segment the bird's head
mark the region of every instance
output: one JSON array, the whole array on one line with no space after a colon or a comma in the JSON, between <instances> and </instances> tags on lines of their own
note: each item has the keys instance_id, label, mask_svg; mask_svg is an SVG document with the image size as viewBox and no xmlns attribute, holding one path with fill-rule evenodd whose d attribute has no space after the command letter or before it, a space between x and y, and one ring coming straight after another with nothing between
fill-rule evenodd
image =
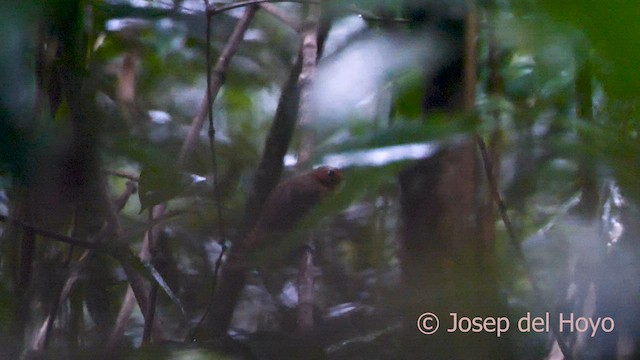
<instances>
[{"instance_id":1,"label":"bird's head","mask_svg":"<svg viewBox=\"0 0 640 360\"><path fill-rule=\"evenodd\" d=\"M339 169L327 166L322 166L312 171L312 175L319 183L328 188L332 189L336 187L340 184L343 179L343 172Z\"/></svg>"}]
</instances>

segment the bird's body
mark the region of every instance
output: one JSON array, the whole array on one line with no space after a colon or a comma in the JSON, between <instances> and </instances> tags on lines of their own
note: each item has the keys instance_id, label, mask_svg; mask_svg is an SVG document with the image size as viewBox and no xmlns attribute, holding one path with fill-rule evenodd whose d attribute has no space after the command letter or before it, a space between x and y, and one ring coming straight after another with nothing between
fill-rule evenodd
<instances>
[{"instance_id":1,"label":"bird's body","mask_svg":"<svg viewBox=\"0 0 640 360\"><path fill-rule=\"evenodd\" d=\"M229 327L235 306L246 281L246 258L249 253L267 248L292 229L313 207L319 203L339 185L343 176L340 170L330 167L321 167L310 172L286 180L277 185L266 199L257 223L247 237L233 246L222 269L209 313L203 324L199 338L211 338L224 335Z\"/></svg>"},{"instance_id":2,"label":"bird's body","mask_svg":"<svg viewBox=\"0 0 640 360\"><path fill-rule=\"evenodd\" d=\"M288 179L277 185L267 198L258 221L249 236L245 239L243 247L251 251L256 249L275 235L282 235L293 228L310 210L335 189L342 179L342 174L339 170L328 167L322 167L308 173Z\"/></svg>"}]
</instances>

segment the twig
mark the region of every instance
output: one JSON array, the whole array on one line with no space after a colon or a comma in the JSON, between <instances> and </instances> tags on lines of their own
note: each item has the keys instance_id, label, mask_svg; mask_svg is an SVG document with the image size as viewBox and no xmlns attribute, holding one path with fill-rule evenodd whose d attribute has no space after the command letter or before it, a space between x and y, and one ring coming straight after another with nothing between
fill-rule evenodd
<instances>
[{"instance_id":1,"label":"twig","mask_svg":"<svg viewBox=\"0 0 640 360\"><path fill-rule=\"evenodd\" d=\"M124 208L129 199L137 190L137 186L135 182L133 181L127 181L125 191L117 198L113 201L115 209L119 212L120 211Z\"/></svg>"},{"instance_id":2,"label":"twig","mask_svg":"<svg viewBox=\"0 0 640 360\"><path fill-rule=\"evenodd\" d=\"M478 15L474 5L473 1L469 1L469 7L466 18L465 35L464 69L464 108L470 110L474 108L476 99L477 69L477 47L478 25Z\"/></svg>"},{"instance_id":3,"label":"twig","mask_svg":"<svg viewBox=\"0 0 640 360\"><path fill-rule=\"evenodd\" d=\"M147 346L150 342L152 333L155 323L155 312L159 285L157 283L152 281L148 299L147 307L141 310L145 313L145 322L143 331L142 344ZM144 254L144 258L153 263L156 251L157 237L157 233L154 229L154 227L150 227L146 232L145 239L148 245L146 254ZM157 217L162 215L166 211L166 206L163 204L161 205L154 206L149 209L149 217L150 221Z\"/></svg>"},{"instance_id":4,"label":"twig","mask_svg":"<svg viewBox=\"0 0 640 360\"><path fill-rule=\"evenodd\" d=\"M0 214L0 221L17 225L26 230L32 231L36 234L41 235L50 239L63 242L68 244L85 248L90 249L97 250L101 248L100 244L96 243L89 242L81 240L65 235L52 231L27 223L20 220L10 218L4 215Z\"/></svg>"},{"instance_id":5,"label":"twig","mask_svg":"<svg viewBox=\"0 0 640 360\"><path fill-rule=\"evenodd\" d=\"M209 129L208 133L213 170L214 192L216 205L217 219L220 237L221 251L216 261L212 280L211 293L209 300L204 313L195 328L196 332L203 324L208 315L213 304L214 295L217 287L218 276L222 263L223 257L227 250L226 241L226 226L223 215L223 210L222 195L219 187L219 183L215 137L215 130L211 108L213 103L214 97L213 90L217 94L219 87L212 90L211 73L211 52L210 48L211 30L211 13L207 13L206 20L206 32L207 48L206 52L207 72L207 87L206 102L209 124ZM224 54L229 47L237 48L238 44L242 39L243 35L258 9L258 5L250 5L245 11L229 40L228 44L223 53ZM222 55L214 70L216 72L217 78L221 78L226 70L231 54L230 52L224 66L221 65ZM186 340L191 340L192 334L189 333ZM205 4L209 7L209 1L205 0Z\"/></svg>"},{"instance_id":6,"label":"twig","mask_svg":"<svg viewBox=\"0 0 640 360\"><path fill-rule=\"evenodd\" d=\"M308 245L304 250L300 264L298 276L298 315L296 333L299 335L304 336L310 334L314 328L313 311L314 295L313 290L314 286L313 261L313 253L311 248Z\"/></svg>"},{"instance_id":7,"label":"twig","mask_svg":"<svg viewBox=\"0 0 640 360\"><path fill-rule=\"evenodd\" d=\"M209 97L214 101L225 80L224 77L231 59L235 53L258 7L253 6L249 8L238 22L234 30L220 56L212 72L215 76L213 79L209 76L211 82L201 102L199 110L193 120L180 152L178 159L178 167L183 167L187 159L195 148L199 135L209 111ZM209 12L209 17L213 14Z\"/></svg>"},{"instance_id":8,"label":"twig","mask_svg":"<svg viewBox=\"0 0 640 360\"><path fill-rule=\"evenodd\" d=\"M131 315L133 311L133 307L135 303L135 298L131 286L129 286L126 293L116 319L115 325L111 333L107 343L107 348L111 348L115 346L124 333L125 328Z\"/></svg>"},{"instance_id":9,"label":"twig","mask_svg":"<svg viewBox=\"0 0 640 360\"><path fill-rule=\"evenodd\" d=\"M110 175L124 178L132 181L137 182L139 181L139 176L132 174L129 173L125 171L119 170L104 170L104 173Z\"/></svg>"},{"instance_id":10,"label":"twig","mask_svg":"<svg viewBox=\"0 0 640 360\"><path fill-rule=\"evenodd\" d=\"M134 306L138 297L142 296L141 302L138 298L138 304L146 320L147 316L147 310L149 305L144 294L142 279L129 269L124 270L130 280L130 285L127 290L126 294L117 316L115 325L108 339L107 348L115 347L123 334L128 321L133 311ZM148 261L151 259L149 250L150 244L149 233L147 232L143 241L139 256L142 261ZM163 213L157 212L154 217L148 224L150 228L160 223L159 219L168 219L178 214L176 211ZM151 329L154 337L159 338L164 337L161 329L154 325ZM137 290L137 294L134 290L135 286ZM149 299L150 302L154 299Z\"/></svg>"},{"instance_id":11,"label":"twig","mask_svg":"<svg viewBox=\"0 0 640 360\"><path fill-rule=\"evenodd\" d=\"M130 285L127 290L125 297L119 311L116 321L116 323L110 335L108 342L107 347L111 348L117 345L120 338L123 336L126 326L133 311L133 308L136 302L136 298L133 287L135 285L130 282ZM139 256L142 261L150 261L150 240L148 231L144 238L141 249L139 253ZM138 304L146 320L148 305L146 301ZM152 330L160 332L161 331L154 326ZM158 217L157 215L151 222L153 223ZM158 337L163 336L160 334L154 336ZM138 276L137 281L141 281ZM147 323L145 319L145 327Z\"/></svg>"},{"instance_id":12,"label":"twig","mask_svg":"<svg viewBox=\"0 0 640 360\"><path fill-rule=\"evenodd\" d=\"M291 28L297 33L301 32L302 28L301 22L296 19L292 17L280 8L271 3L261 3L259 6L266 12L270 14L277 19Z\"/></svg>"},{"instance_id":13,"label":"twig","mask_svg":"<svg viewBox=\"0 0 640 360\"><path fill-rule=\"evenodd\" d=\"M33 349L37 351L42 351L47 346L56 316L59 304L65 301L69 296L79 278L80 271L84 269L84 266L92 250L85 250L85 251L77 262L72 268L64 286L60 292L59 296L55 298L48 315L37 334L37 335L34 341Z\"/></svg>"},{"instance_id":14,"label":"twig","mask_svg":"<svg viewBox=\"0 0 640 360\"><path fill-rule=\"evenodd\" d=\"M479 225L481 234L480 249L479 253L487 265L491 266L495 261L495 231L496 213L491 194L488 190L482 197L482 204L480 208ZM491 96L501 96L503 93L503 84L500 63L500 52L496 37L495 29L490 23L492 15L485 11L485 17L484 24L487 28L486 33L486 39L488 50L487 67L489 72L488 76L486 92ZM499 126L500 111L496 108L491 113L493 120L491 125L493 129L489 139L488 154L492 164L500 164L501 148L501 140ZM494 167L492 176L495 178L500 178L500 167Z\"/></svg>"},{"instance_id":15,"label":"twig","mask_svg":"<svg viewBox=\"0 0 640 360\"><path fill-rule=\"evenodd\" d=\"M539 287L534 277L521 246L517 239L516 233L508 214L506 206L498 190L497 183L493 175L492 164L484 140L478 135L476 135L476 141L480 150L485 172L488 180L489 187L493 200L497 206L508 235L510 241L518 259L521 263L531 286L534 295L539 304L545 309L550 309L543 296L542 291ZM572 356L570 351L567 346L558 333L559 327L555 317L551 315L550 320L553 335L566 360L570 360Z\"/></svg>"},{"instance_id":16,"label":"twig","mask_svg":"<svg viewBox=\"0 0 640 360\"><path fill-rule=\"evenodd\" d=\"M588 219L593 219L597 216L600 200L596 175L596 171L593 164L593 160L589 157L588 152L582 152L578 158L578 180L581 192L581 198L580 203L577 207L577 210ZM575 84L576 104L576 116L582 120L588 122L592 122L593 118L593 103L592 66L588 57L576 76ZM588 140L583 132L579 130L578 134L582 143L587 146Z\"/></svg>"},{"instance_id":17,"label":"twig","mask_svg":"<svg viewBox=\"0 0 640 360\"><path fill-rule=\"evenodd\" d=\"M207 87L209 115L209 131L208 131L211 155L214 189L214 194L216 205L216 212L219 231L219 241L222 248L215 265L213 277L212 290L214 293L217 285L217 277L222 261L222 259L227 249L226 244L227 235L226 234L226 224L224 220L223 211L224 206L219 184L219 175L217 159L217 155L215 137L215 129L212 110L213 99L211 89L211 49L210 45L211 37L211 19L209 14L207 17L206 35L207 41L207 50L206 54L207 60ZM248 24L258 10L257 6L253 5L247 8L243 16L246 20ZM208 0L205 1L208 6Z\"/></svg>"},{"instance_id":18,"label":"twig","mask_svg":"<svg viewBox=\"0 0 640 360\"><path fill-rule=\"evenodd\" d=\"M495 27L490 23L487 30L488 61L489 77L487 87L487 92L490 94L504 94L504 81L501 70L501 61L502 55L500 47L498 43ZM493 22L493 14L487 14L489 21Z\"/></svg>"},{"instance_id":19,"label":"twig","mask_svg":"<svg viewBox=\"0 0 640 360\"><path fill-rule=\"evenodd\" d=\"M218 7L215 4L207 6L207 12L209 16L214 15L218 13L225 12L237 8L253 5L265 3L271 3L286 2L291 3L314 4L319 4L322 2L318 0L248 0L246 1L241 1L234 3Z\"/></svg>"},{"instance_id":20,"label":"twig","mask_svg":"<svg viewBox=\"0 0 640 360\"><path fill-rule=\"evenodd\" d=\"M87 249L93 250L113 256L109 246L105 245L98 241L94 242L85 241L42 228L19 220L10 218L4 215L0 214L0 221L17 225L24 229L32 231L36 234L43 236L50 239L66 243L70 245L77 246ZM120 239L126 239L141 231L177 216L184 214L187 211L179 210L168 212L162 216L156 218L152 221L146 223L140 228L131 230L118 237Z\"/></svg>"},{"instance_id":21,"label":"twig","mask_svg":"<svg viewBox=\"0 0 640 360\"><path fill-rule=\"evenodd\" d=\"M82 270L84 270L86 263L92 254L97 249L86 249L71 269L66 281L59 294L54 300L49 310L49 314L38 332L33 344L33 349L37 351L42 351L48 344L51 336L51 331L53 327L60 304L67 300L71 293L79 277ZM135 191L136 186L133 182L129 181L125 190L118 198L108 205L109 211L119 212L125 205L131 195ZM73 254L74 244L69 249L68 257L64 265L65 269L69 269ZM115 224L111 224L104 227L98 237L104 236L109 233L115 231L109 227ZM116 216L114 213L110 217ZM104 196L106 199L106 190Z\"/></svg>"},{"instance_id":22,"label":"twig","mask_svg":"<svg viewBox=\"0 0 640 360\"><path fill-rule=\"evenodd\" d=\"M318 42L321 7L315 4L309 4L302 35L302 66L298 83L300 91L299 116L299 125L302 131L302 136L298 159L298 166L304 166L309 162L314 144L314 137L310 125L315 119L312 103L312 83L315 77L316 68L319 50ZM313 255L309 247L303 253L299 269L298 280L298 321L296 332L300 335L308 335L314 328L313 316L313 287L314 283L313 272Z\"/></svg>"},{"instance_id":23,"label":"twig","mask_svg":"<svg viewBox=\"0 0 640 360\"><path fill-rule=\"evenodd\" d=\"M157 283L151 283L151 288L149 292L147 307L144 311L145 315L145 321L142 340L142 345L145 346L150 344L151 338L152 330L155 324L155 316L156 312L155 310L157 301L158 287Z\"/></svg>"},{"instance_id":24,"label":"twig","mask_svg":"<svg viewBox=\"0 0 640 360\"><path fill-rule=\"evenodd\" d=\"M483 165L486 175L489 187L491 197L496 204L505 227L511 244L515 251L517 257L524 268L527 277L531 285L534 295L537 300L539 305L546 309L550 309L543 297L542 292L537 283L534 277L518 239L510 218L507 212L506 206L499 192L492 161L483 138L476 134L475 139L480 151ZM465 109L472 110L475 105L475 88L477 80L477 51L476 47L478 27L478 14L473 1L469 1L469 6L465 37L465 84L464 101ZM567 346L558 334L558 325L556 319L552 316L550 320L553 335L566 360L571 360L571 354Z\"/></svg>"},{"instance_id":25,"label":"twig","mask_svg":"<svg viewBox=\"0 0 640 360\"><path fill-rule=\"evenodd\" d=\"M25 296L33 275L33 270L34 256L36 248L36 241L34 232L24 228L20 242L20 258L16 284L15 288L17 297L22 300L22 297ZM28 205L26 211L26 216L32 219L31 205Z\"/></svg>"}]
</instances>

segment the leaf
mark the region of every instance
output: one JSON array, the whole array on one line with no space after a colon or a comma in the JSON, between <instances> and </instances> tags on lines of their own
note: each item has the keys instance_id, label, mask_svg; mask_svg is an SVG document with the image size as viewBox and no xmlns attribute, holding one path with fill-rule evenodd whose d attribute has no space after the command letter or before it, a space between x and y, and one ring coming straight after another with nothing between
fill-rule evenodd
<instances>
[{"instance_id":1,"label":"leaf","mask_svg":"<svg viewBox=\"0 0 640 360\"><path fill-rule=\"evenodd\" d=\"M183 180L183 175L176 171L175 167L161 167L157 165L149 165L141 171L139 183L140 189L139 194L141 206L140 213L150 207L167 201L174 198L184 192Z\"/></svg>"},{"instance_id":2,"label":"leaf","mask_svg":"<svg viewBox=\"0 0 640 360\"><path fill-rule=\"evenodd\" d=\"M114 245L105 245L103 250L117 260L123 267L127 267L134 270L137 273L141 275L150 282L154 282L160 286L167 295L178 308L185 319L186 319L186 314L183 306L181 302L152 264L142 261L138 256L134 254L128 246L124 244Z\"/></svg>"},{"instance_id":3,"label":"leaf","mask_svg":"<svg viewBox=\"0 0 640 360\"><path fill-rule=\"evenodd\" d=\"M585 32L599 54L606 59L601 70L601 79L610 94L622 98L634 97L640 89L640 73L628 70L634 68L640 58L640 33L630 30L637 24L637 20L640 16L640 8L636 2L617 0L612 1L584 0L574 0L562 1L544 0L540 3L546 11L558 21L566 22L578 27Z\"/></svg>"},{"instance_id":4,"label":"leaf","mask_svg":"<svg viewBox=\"0 0 640 360\"><path fill-rule=\"evenodd\" d=\"M413 71L401 77L396 86L399 90L395 104L395 110L398 115L410 119L419 119L422 113L422 107L424 92L424 76L417 71Z\"/></svg>"},{"instance_id":5,"label":"leaf","mask_svg":"<svg viewBox=\"0 0 640 360\"><path fill-rule=\"evenodd\" d=\"M183 320L186 320L186 313L182 304L178 297L174 293L158 271L150 262L143 262L143 264L150 273L153 278L157 284L161 287L180 311L183 317Z\"/></svg>"},{"instance_id":6,"label":"leaf","mask_svg":"<svg viewBox=\"0 0 640 360\"><path fill-rule=\"evenodd\" d=\"M336 142L324 144L322 148L317 149L318 154L336 153L348 151L372 149L403 144L420 143L438 140L444 140L453 136L472 133L479 124L476 117L465 115L457 115L431 114L428 122L400 121L389 127L381 130L372 129L370 125L363 129L358 130L362 132L345 141Z\"/></svg>"}]
</instances>

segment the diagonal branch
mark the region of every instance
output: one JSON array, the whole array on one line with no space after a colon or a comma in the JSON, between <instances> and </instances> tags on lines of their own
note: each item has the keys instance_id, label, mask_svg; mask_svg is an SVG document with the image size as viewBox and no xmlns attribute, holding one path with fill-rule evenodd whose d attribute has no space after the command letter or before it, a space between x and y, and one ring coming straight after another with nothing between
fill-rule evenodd
<instances>
[{"instance_id":1,"label":"diagonal branch","mask_svg":"<svg viewBox=\"0 0 640 360\"><path fill-rule=\"evenodd\" d=\"M523 250L519 242L513 225L507 212L507 208L499 192L491 155L490 155L485 142L481 136L475 134L475 140L481 153L481 158L488 184L490 197L497 206L498 210L506 229L508 237L517 257L523 266L534 295L539 305L546 309L550 309L546 302L529 266ZM477 81L477 46L478 18L478 11L472 2L468 2L471 6L467 16L467 23L465 37L466 54L465 61L465 78L464 105L466 110L473 110L476 99L475 88ZM559 329L556 319L552 316L550 320L553 329L552 334L565 358L567 360L571 359L571 354L567 346L556 330Z\"/></svg>"},{"instance_id":2,"label":"diagonal branch","mask_svg":"<svg viewBox=\"0 0 640 360\"><path fill-rule=\"evenodd\" d=\"M0 221L2 222L15 224L25 230L33 231L36 234L41 235L50 239L66 243L70 245L77 246L88 249L97 250L102 249L101 244L80 240L54 231L48 230L38 226L30 224L20 220L14 219L4 215L0 214Z\"/></svg>"},{"instance_id":3,"label":"diagonal branch","mask_svg":"<svg viewBox=\"0 0 640 360\"><path fill-rule=\"evenodd\" d=\"M156 328L154 319L155 317L158 291L159 287L157 283L152 281L146 308L140 308L144 313L145 322L143 330L142 345L148 345L151 340L152 331ZM141 259L143 260L154 262L154 256L157 252L156 246L157 244L158 232L153 227L146 231L144 241L146 244L146 249L141 250ZM156 217L160 216L166 211L166 204L161 204L163 205L154 206L149 209L149 217L151 221Z\"/></svg>"},{"instance_id":4,"label":"diagonal branch","mask_svg":"<svg viewBox=\"0 0 640 360\"><path fill-rule=\"evenodd\" d=\"M37 226L0 214L0 222L12 223L22 228L33 232L44 237L71 245L104 253L108 255L114 256L113 251L113 247L104 244L98 241L94 242L85 241ZM170 211L161 216L157 217L152 220L145 223L138 228L136 228L122 234L118 239L126 239L133 236L139 232L143 232L147 229L167 220L185 213L185 211L174 210L176 211Z\"/></svg>"},{"instance_id":5,"label":"diagonal branch","mask_svg":"<svg viewBox=\"0 0 640 360\"><path fill-rule=\"evenodd\" d=\"M212 104L215 99L225 80L225 76L230 62L245 34L257 10L257 6L251 6L245 12L237 24L234 30L222 52L213 70L213 79L209 79L210 83L210 87L203 96L198 112L194 118L186 138L185 139L178 158L178 167L183 167L191 154L197 145L197 140L209 111L209 98L210 96Z\"/></svg>"},{"instance_id":6,"label":"diagonal branch","mask_svg":"<svg viewBox=\"0 0 640 360\"><path fill-rule=\"evenodd\" d=\"M226 252L227 248L225 244L226 238L226 228L222 213L222 196L218 184L218 172L215 136L215 129L213 120L212 109L213 102L218 93L221 86L224 81L224 75L231 57L235 51L255 14L259 8L258 4L254 4L246 8L242 17L239 21L213 71L216 77L212 79L210 63L210 59L211 17L213 12L207 12L206 21L206 33L207 47L206 51L207 69L207 87L205 97L201 105L207 108L202 113L203 117L201 123L208 114L209 126L209 141L214 178L214 196L216 201L217 219L220 235L220 241L222 248L215 265L210 300L203 315L195 328L196 330L200 328L207 316L212 305L213 297L217 287L218 275L222 263L222 259ZM183 153L179 159L179 165L184 163L182 156L187 154ZM209 1L205 0L205 4L209 9ZM202 122L198 127L202 128ZM184 144L187 144L188 138Z\"/></svg>"},{"instance_id":7,"label":"diagonal branch","mask_svg":"<svg viewBox=\"0 0 640 360\"><path fill-rule=\"evenodd\" d=\"M476 135L476 141L480 150L485 172L488 180L489 189L492 197L498 208L499 212L504 224L511 244L526 273L528 280L532 288L533 294L539 305L544 309L551 309L545 300L542 291L534 277L526 258L520 243L518 241L516 233L510 218L507 212L507 208L499 192L497 182L495 178L492 165L485 142L480 136ZM559 326L555 316L551 316L550 321L553 335L565 359L571 360L571 352L563 340L558 333Z\"/></svg>"},{"instance_id":8,"label":"diagonal branch","mask_svg":"<svg viewBox=\"0 0 640 360\"><path fill-rule=\"evenodd\" d=\"M77 261L77 262L70 266L74 245L70 247L68 258L64 265L69 271L66 281L58 296L56 296L49 310L49 313L38 332L33 343L33 349L36 351L43 351L49 342L51 332L60 304L67 300L75 286L76 283L80 277L81 272L85 269L88 260L95 251L87 248ZM118 212L123 208L130 197L137 189L134 183L129 181L124 192L118 198L113 200L113 204L110 204L109 208ZM113 230L106 226L101 232L108 233ZM106 198L106 191L104 195Z\"/></svg>"},{"instance_id":9,"label":"diagonal branch","mask_svg":"<svg viewBox=\"0 0 640 360\"><path fill-rule=\"evenodd\" d=\"M290 146L297 123L301 109L301 97L300 79L303 66L303 46L300 46L297 58L290 70L288 78L282 89L280 97L271 127L266 139L262 156L254 177L253 184L246 201L244 214L243 231L248 232L255 224L268 195L276 185L283 170L283 160ZM330 27L329 24L322 24L318 30L316 57L320 55Z\"/></svg>"}]
</instances>

